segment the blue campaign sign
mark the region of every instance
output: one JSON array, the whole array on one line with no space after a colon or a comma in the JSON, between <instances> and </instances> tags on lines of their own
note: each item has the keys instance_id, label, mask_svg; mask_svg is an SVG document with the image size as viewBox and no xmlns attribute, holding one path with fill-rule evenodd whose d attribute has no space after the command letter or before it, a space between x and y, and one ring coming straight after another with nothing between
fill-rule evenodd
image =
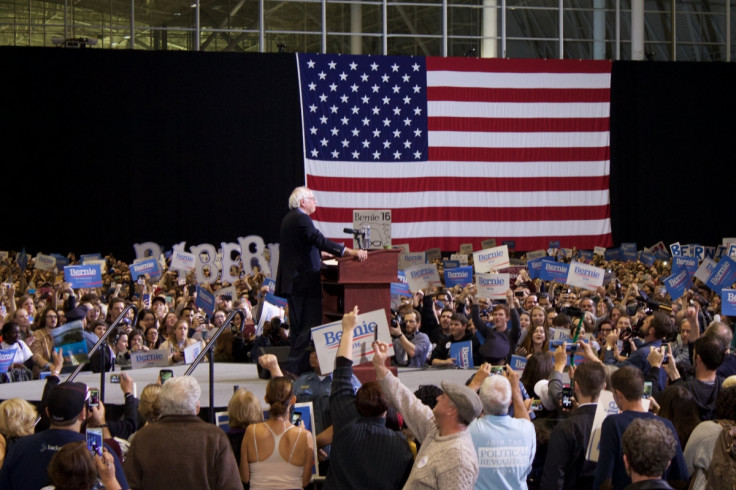
<instances>
[{"instance_id":1,"label":"blue campaign sign","mask_svg":"<svg viewBox=\"0 0 736 490\"><path fill-rule=\"evenodd\" d=\"M399 270L398 273L398 279L400 282L407 283L408 285L408 280L407 280L405 272L403 270Z\"/></svg>"},{"instance_id":2,"label":"blue campaign sign","mask_svg":"<svg viewBox=\"0 0 736 490\"><path fill-rule=\"evenodd\" d=\"M102 286L102 281L101 268L100 264L90 264L88 265L84 265L68 266L64 267L64 271L65 281L70 283L73 289L98 287Z\"/></svg>"},{"instance_id":3,"label":"blue campaign sign","mask_svg":"<svg viewBox=\"0 0 736 490\"><path fill-rule=\"evenodd\" d=\"M463 267L459 267L451 269L444 269L445 286L449 288L456 286L463 286L473 282L473 266L467 266Z\"/></svg>"},{"instance_id":4,"label":"blue campaign sign","mask_svg":"<svg viewBox=\"0 0 736 490\"><path fill-rule=\"evenodd\" d=\"M569 264L560 262L542 261L542 269L541 267L539 278L546 281L551 281L553 280L561 284L566 284L569 270Z\"/></svg>"},{"instance_id":5,"label":"blue campaign sign","mask_svg":"<svg viewBox=\"0 0 736 490\"><path fill-rule=\"evenodd\" d=\"M724 288L721 292L722 305L721 306L721 314L728 316L736 316L736 289L726 289Z\"/></svg>"},{"instance_id":6,"label":"blue campaign sign","mask_svg":"<svg viewBox=\"0 0 736 490\"><path fill-rule=\"evenodd\" d=\"M468 340L467 341L457 342L453 342L450 347L450 358L454 359L457 367L465 369L472 368L473 364L472 342Z\"/></svg>"},{"instance_id":7,"label":"blue campaign sign","mask_svg":"<svg viewBox=\"0 0 736 490\"><path fill-rule=\"evenodd\" d=\"M587 250L579 250L578 252L580 258L584 259L589 262L593 260L594 256L594 255L593 251Z\"/></svg>"},{"instance_id":8,"label":"blue campaign sign","mask_svg":"<svg viewBox=\"0 0 736 490\"><path fill-rule=\"evenodd\" d=\"M543 261L548 261L555 262L554 258L549 256L546 256L527 261L527 267L529 275L531 279L536 279L540 277L540 273L542 266Z\"/></svg>"},{"instance_id":9,"label":"blue campaign sign","mask_svg":"<svg viewBox=\"0 0 736 490\"><path fill-rule=\"evenodd\" d=\"M159 278L161 275L161 270L158 261L152 258L146 260L134 263L129 265L131 279L135 281L144 274L148 274L150 278L155 279Z\"/></svg>"},{"instance_id":10,"label":"blue campaign sign","mask_svg":"<svg viewBox=\"0 0 736 490\"><path fill-rule=\"evenodd\" d=\"M409 289L408 283L391 283L390 286L391 295L393 296L395 295L407 297L411 297L412 295Z\"/></svg>"},{"instance_id":11,"label":"blue campaign sign","mask_svg":"<svg viewBox=\"0 0 736 490\"><path fill-rule=\"evenodd\" d=\"M560 247L560 243L559 239L554 241L551 240L548 242L549 248L555 249L559 249Z\"/></svg>"},{"instance_id":12,"label":"blue campaign sign","mask_svg":"<svg viewBox=\"0 0 736 490\"><path fill-rule=\"evenodd\" d=\"M68 257L55 253L51 253L50 255L56 259L56 267L58 268L62 268L68 265L69 265L70 261L69 261Z\"/></svg>"},{"instance_id":13,"label":"blue campaign sign","mask_svg":"<svg viewBox=\"0 0 736 490\"><path fill-rule=\"evenodd\" d=\"M271 293L267 293L265 299L265 301L273 305L278 307L285 308L287 307L287 300L284 298L277 296L276 295Z\"/></svg>"},{"instance_id":14,"label":"blue campaign sign","mask_svg":"<svg viewBox=\"0 0 736 490\"><path fill-rule=\"evenodd\" d=\"M518 371L523 371L526 366L527 362L526 357L517 355L512 355L510 365L513 370Z\"/></svg>"},{"instance_id":15,"label":"blue campaign sign","mask_svg":"<svg viewBox=\"0 0 736 490\"><path fill-rule=\"evenodd\" d=\"M724 256L715 267L706 282L706 285L712 290L719 293L725 288L730 288L736 280L736 261L730 257Z\"/></svg>"},{"instance_id":16,"label":"blue campaign sign","mask_svg":"<svg viewBox=\"0 0 736 490\"><path fill-rule=\"evenodd\" d=\"M25 248L23 248L17 257L17 262L21 270L25 271L27 267L29 258L27 252L26 254Z\"/></svg>"},{"instance_id":17,"label":"blue campaign sign","mask_svg":"<svg viewBox=\"0 0 736 490\"><path fill-rule=\"evenodd\" d=\"M671 270L673 275L685 270L690 277L694 275L698 268L698 259L694 257L680 256L674 256L672 259L672 266Z\"/></svg>"},{"instance_id":18,"label":"blue campaign sign","mask_svg":"<svg viewBox=\"0 0 736 490\"><path fill-rule=\"evenodd\" d=\"M443 268L446 269L450 269L460 267L460 261L458 260L444 260L443 263Z\"/></svg>"},{"instance_id":19,"label":"blue campaign sign","mask_svg":"<svg viewBox=\"0 0 736 490\"><path fill-rule=\"evenodd\" d=\"M607 261L616 260L622 260L622 256L621 249L619 248L608 248L605 252L604 257Z\"/></svg>"},{"instance_id":20,"label":"blue campaign sign","mask_svg":"<svg viewBox=\"0 0 736 490\"><path fill-rule=\"evenodd\" d=\"M684 294L685 290L689 288L692 283L691 277L684 268L680 272L672 274L672 275L664 279L665 286L672 300L673 301L679 298Z\"/></svg>"},{"instance_id":21,"label":"blue campaign sign","mask_svg":"<svg viewBox=\"0 0 736 490\"><path fill-rule=\"evenodd\" d=\"M622 260L629 261L637 261L637 246L635 242L631 243L622 243L620 248Z\"/></svg>"},{"instance_id":22,"label":"blue campaign sign","mask_svg":"<svg viewBox=\"0 0 736 490\"><path fill-rule=\"evenodd\" d=\"M641 263L647 267L651 267L654 263L656 259L654 255L649 252L642 252L640 259Z\"/></svg>"},{"instance_id":23,"label":"blue campaign sign","mask_svg":"<svg viewBox=\"0 0 736 490\"><path fill-rule=\"evenodd\" d=\"M215 304L215 298L214 293L204 288L197 284L196 293L195 306L202 309L206 312L208 316L212 316L214 314Z\"/></svg>"}]
</instances>

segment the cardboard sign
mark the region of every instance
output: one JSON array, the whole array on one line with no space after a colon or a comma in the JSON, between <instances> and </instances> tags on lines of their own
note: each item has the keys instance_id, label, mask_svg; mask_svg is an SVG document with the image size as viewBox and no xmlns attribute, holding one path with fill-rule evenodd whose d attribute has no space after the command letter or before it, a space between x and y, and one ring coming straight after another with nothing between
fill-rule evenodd
<instances>
[{"instance_id":1,"label":"cardboard sign","mask_svg":"<svg viewBox=\"0 0 736 490\"><path fill-rule=\"evenodd\" d=\"M391 232L392 214L391 210L353 210L353 229L360 230L364 225L370 228L369 234L365 238L367 249L378 249L386 247L391 247ZM360 248L356 240L354 238L352 248L356 249Z\"/></svg>"},{"instance_id":2,"label":"cardboard sign","mask_svg":"<svg viewBox=\"0 0 736 490\"><path fill-rule=\"evenodd\" d=\"M412 253L400 253L398 259L398 269L403 270L416 265L423 264L427 263L426 258L425 252L416 252Z\"/></svg>"},{"instance_id":3,"label":"cardboard sign","mask_svg":"<svg viewBox=\"0 0 736 490\"><path fill-rule=\"evenodd\" d=\"M81 288L92 288L102 286L102 273L99 264L93 265L84 265L68 266L64 267L64 275L65 281L70 283L72 288L76 289Z\"/></svg>"},{"instance_id":4,"label":"cardboard sign","mask_svg":"<svg viewBox=\"0 0 736 490\"><path fill-rule=\"evenodd\" d=\"M51 334L54 341L54 348L60 350L63 357L65 366L75 366L88 361L88 347L83 332L83 326L81 320L77 320L60 326L51 330ZM104 345L99 348L107 348Z\"/></svg>"},{"instance_id":5,"label":"cardboard sign","mask_svg":"<svg viewBox=\"0 0 736 490\"><path fill-rule=\"evenodd\" d=\"M593 251L594 255L605 257L606 248L605 247L595 246Z\"/></svg>"},{"instance_id":6,"label":"cardboard sign","mask_svg":"<svg viewBox=\"0 0 736 490\"><path fill-rule=\"evenodd\" d=\"M532 260L527 261L527 268L530 279L535 279L540 278L540 273L543 265L542 264L543 261L550 261L554 262L554 258L546 256Z\"/></svg>"},{"instance_id":7,"label":"cardboard sign","mask_svg":"<svg viewBox=\"0 0 736 490\"><path fill-rule=\"evenodd\" d=\"M720 293L722 289L731 287L736 280L736 260L724 255L715 267L706 282L706 286L715 292Z\"/></svg>"},{"instance_id":8,"label":"cardboard sign","mask_svg":"<svg viewBox=\"0 0 736 490\"><path fill-rule=\"evenodd\" d=\"M547 256L547 252L544 250L539 249L541 250L530 251L526 253L526 257L527 261L529 261L541 258Z\"/></svg>"},{"instance_id":9,"label":"cardboard sign","mask_svg":"<svg viewBox=\"0 0 736 490\"><path fill-rule=\"evenodd\" d=\"M190 364L194 361L201 351L203 347L203 345L201 341L195 343L184 349L183 353L184 355L184 360L185 364Z\"/></svg>"},{"instance_id":10,"label":"cardboard sign","mask_svg":"<svg viewBox=\"0 0 736 490\"><path fill-rule=\"evenodd\" d=\"M672 260L672 264L671 273L676 274L684 270L686 271L689 277L692 277L698 268L698 259L693 257L679 256L673 256Z\"/></svg>"},{"instance_id":11,"label":"cardboard sign","mask_svg":"<svg viewBox=\"0 0 736 490\"><path fill-rule=\"evenodd\" d=\"M433 248L425 251L425 256L427 264L428 263L432 263L432 262L441 260L442 257L440 248Z\"/></svg>"},{"instance_id":12,"label":"cardboard sign","mask_svg":"<svg viewBox=\"0 0 736 490\"><path fill-rule=\"evenodd\" d=\"M664 283L672 301L673 301L681 297L690 286L692 282L687 270L683 269L679 272L675 273L664 279Z\"/></svg>"},{"instance_id":13,"label":"cardboard sign","mask_svg":"<svg viewBox=\"0 0 736 490\"><path fill-rule=\"evenodd\" d=\"M481 245L482 249L485 249L492 248L496 247L496 239L494 238L490 238L492 239L482 240Z\"/></svg>"},{"instance_id":14,"label":"cardboard sign","mask_svg":"<svg viewBox=\"0 0 736 490\"><path fill-rule=\"evenodd\" d=\"M452 254L451 256L451 260L456 261L458 262L459 266L467 266L468 264L468 255L466 254Z\"/></svg>"},{"instance_id":15,"label":"cardboard sign","mask_svg":"<svg viewBox=\"0 0 736 490\"><path fill-rule=\"evenodd\" d=\"M635 242L631 243L622 243L620 247L621 253L624 260L629 261L637 261L637 246Z\"/></svg>"},{"instance_id":16,"label":"cardboard sign","mask_svg":"<svg viewBox=\"0 0 736 490\"><path fill-rule=\"evenodd\" d=\"M444 269L445 287L449 288L456 286L460 286L464 287L465 285L473 282L473 270L472 266L464 266L466 267L461 267L449 269Z\"/></svg>"},{"instance_id":17,"label":"cardboard sign","mask_svg":"<svg viewBox=\"0 0 736 490\"><path fill-rule=\"evenodd\" d=\"M381 309L358 315L356 326L353 331L353 361L355 365L372 360L374 354L372 343L375 339L377 331L378 340L389 344L389 356L393 355L393 348L385 311ZM314 342L322 374L329 374L334 370L335 358L342 334L342 320L333 322L312 328L312 338Z\"/></svg>"},{"instance_id":18,"label":"cardboard sign","mask_svg":"<svg viewBox=\"0 0 736 490\"><path fill-rule=\"evenodd\" d=\"M408 268L404 270L405 275L411 291L417 291L428 287L441 285L441 282L436 264L420 264Z\"/></svg>"},{"instance_id":19,"label":"cardboard sign","mask_svg":"<svg viewBox=\"0 0 736 490\"><path fill-rule=\"evenodd\" d=\"M188 272L194 270L196 262L196 260L193 254L180 250L175 249L172 253L171 264L170 269L177 271L183 271Z\"/></svg>"},{"instance_id":20,"label":"cardboard sign","mask_svg":"<svg viewBox=\"0 0 736 490\"><path fill-rule=\"evenodd\" d=\"M287 300L271 293L267 293L262 306L258 324L255 332L256 336L261 335L263 331L263 327L265 322L270 320L275 317L279 317L283 322L285 319L285 310L287 306Z\"/></svg>"},{"instance_id":21,"label":"cardboard sign","mask_svg":"<svg viewBox=\"0 0 736 490\"><path fill-rule=\"evenodd\" d=\"M603 285L603 281L605 272L604 269L590 265L577 262L572 262L570 265L566 282L570 285L575 286L594 291Z\"/></svg>"},{"instance_id":22,"label":"cardboard sign","mask_svg":"<svg viewBox=\"0 0 736 490\"><path fill-rule=\"evenodd\" d=\"M521 374L525 368L527 363L527 358L523 356L512 355L510 365L513 370L518 372Z\"/></svg>"},{"instance_id":23,"label":"cardboard sign","mask_svg":"<svg viewBox=\"0 0 736 490\"><path fill-rule=\"evenodd\" d=\"M449 354L451 359L454 359L456 366L462 369L470 369L474 367L472 348L472 341L468 340L467 341L457 342L453 342L451 345Z\"/></svg>"},{"instance_id":24,"label":"cardboard sign","mask_svg":"<svg viewBox=\"0 0 736 490\"><path fill-rule=\"evenodd\" d=\"M702 262L700 266L695 273L694 277L698 279L704 283L707 281L716 265L716 261L710 258L705 258Z\"/></svg>"},{"instance_id":25,"label":"cardboard sign","mask_svg":"<svg viewBox=\"0 0 736 490\"><path fill-rule=\"evenodd\" d=\"M197 308L201 308L206 312L208 316L212 316L214 314L215 304L215 295L208 290L198 285L197 284L196 292L195 305Z\"/></svg>"},{"instance_id":26,"label":"cardboard sign","mask_svg":"<svg viewBox=\"0 0 736 490\"><path fill-rule=\"evenodd\" d=\"M146 352L139 352L131 353L131 365L132 369L136 369L154 367L167 367L169 363L168 357L169 353L168 349L164 349L150 350Z\"/></svg>"},{"instance_id":27,"label":"cardboard sign","mask_svg":"<svg viewBox=\"0 0 736 490\"><path fill-rule=\"evenodd\" d=\"M473 253L474 261L474 265L476 273L486 273L493 270L497 270L510 266L510 261L508 247L509 246L504 245L497 247L483 250Z\"/></svg>"},{"instance_id":28,"label":"cardboard sign","mask_svg":"<svg viewBox=\"0 0 736 490\"><path fill-rule=\"evenodd\" d=\"M48 271L52 271L56 266L56 259L52 256L39 253L35 259L35 268L39 270Z\"/></svg>"},{"instance_id":29,"label":"cardboard sign","mask_svg":"<svg viewBox=\"0 0 736 490\"><path fill-rule=\"evenodd\" d=\"M471 243L463 243L465 244L460 244L459 248L458 253L468 255L472 253L473 253L473 244Z\"/></svg>"},{"instance_id":30,"label":"cardboard sign","mask_svg":"<svg viewBox=\"0 0 736 490\"><path fill-rule=\"evenodd\" d=\"M599 458L600 450L600 433L603 422L607 416L619 414L619 408L613 400L613 393L606 390L602 390L599 397L593 423L588 447L586 453L586 460L597 462ZM648 411L650 402L649 399L643 399L642 404L645 411Z\"/></svg>"},{"instance_id":31,"label":"cardboard sign","mask_svg":"<svg viewBox=\"0 0 736 490\"><path fill-rule=\"evenodd\" d=\"M500 274L476 274L476 279L477 295L479 298L500 299L506 299L506 293L510 288L510 274L506 273Z\"/></svg>"}]
</instances>

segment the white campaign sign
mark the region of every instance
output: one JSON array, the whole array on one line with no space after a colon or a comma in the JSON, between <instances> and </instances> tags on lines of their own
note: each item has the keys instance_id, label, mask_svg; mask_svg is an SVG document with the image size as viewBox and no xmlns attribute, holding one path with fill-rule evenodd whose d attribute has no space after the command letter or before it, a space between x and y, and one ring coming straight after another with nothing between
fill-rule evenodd
<instances>
[{"instance_id":1,"label":"white campaign sign","mask_svg":"<svg viewBox=\"0 0 736 490\"><path fill-rule=\"evenodd\" d=\"M571 262L568 273L567 284L594 291L603 285L603 282L605 273L604 269L590 265L578 262Z\"/></svg>"},{"instance_id":2,"label":"white campaign sign","mask_svg":"<svg viewBox=\"0 0 736 490\"><path fill-rule=\"evenodd\" d=\"M508 245L502 245L502 246L486 249L473 253L475 273L486 273L495 270L502 269L509 266L510 264L508 249Z\"/></svg>"},{"instance_id":3,"label":"white campaign sign","mask_svg":"<svg viewBox=\"0 0 736 490\"><path fill-rule=\"evenodd\" d=\"M500 299L505 299L506 293L510 288L510 273L503 273L501 274L476 274L476 280L477 294L479 298Z\"/></svg>"},{"instance_id":4,"label":"white campaign sign","mask_svg":"<svg viewBox=\"0 0 736 490\"><path fill-rule=\"evenodd\" d=\"M434 262L433 264L419 264L405 269L404 272L411 291L415 292L428 287L439 285L441 284L437 266Z\"/></svg>"},{"instance_id":5,"label":"white campaign sign","mask_svg":"<svg viewBox=\"0 0 736 490\"><path fill-rule=\"evenodd\" d=\"M376 331L378 340L389 344L390 348L389 355L393 355L393 347L385 311L381 309L358 315L357 324L353 332L353 361L355 365L372 360L374 353L372 343L376 337ZM314 327L311 331L322 374L331 373L334 369L336 355L342 335L342 320Z\"/></svg>"}]
</instances>

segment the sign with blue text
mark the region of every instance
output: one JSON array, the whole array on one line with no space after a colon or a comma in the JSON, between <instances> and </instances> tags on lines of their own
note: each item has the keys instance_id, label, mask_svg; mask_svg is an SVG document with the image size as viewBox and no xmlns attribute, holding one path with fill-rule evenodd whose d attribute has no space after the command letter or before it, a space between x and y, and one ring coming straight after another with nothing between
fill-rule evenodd
<instances>
[{"instance_id":1,"label":"sign with blue text","mask_svg":"<svg viewBox=\"0 0 736 490\"><path fill-rule=\"evenodd\" d=\"M99 264L95 264L93 265L77 265L64 267L64 273L65 281L71 284L72 289L85 288L92 288L102 286L102 281L101 268Z\"/></svg>"}]
</instances>

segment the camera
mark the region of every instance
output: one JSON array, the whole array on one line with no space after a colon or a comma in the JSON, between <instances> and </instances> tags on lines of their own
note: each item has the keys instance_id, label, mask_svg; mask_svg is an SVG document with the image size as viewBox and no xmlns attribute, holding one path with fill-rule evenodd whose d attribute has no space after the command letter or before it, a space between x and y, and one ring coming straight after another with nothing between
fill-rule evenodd
<instances>
[{"instance_id":1,"label":"camera","mask_svg":"<svg viewBox=\"0 0 736 490\"><path fill-rule=\"evenodd\" d=\"M493 375L503 375L507 367L503 366L491 366L491 370L490 374Z\"/></svg>"}]
</instances>

